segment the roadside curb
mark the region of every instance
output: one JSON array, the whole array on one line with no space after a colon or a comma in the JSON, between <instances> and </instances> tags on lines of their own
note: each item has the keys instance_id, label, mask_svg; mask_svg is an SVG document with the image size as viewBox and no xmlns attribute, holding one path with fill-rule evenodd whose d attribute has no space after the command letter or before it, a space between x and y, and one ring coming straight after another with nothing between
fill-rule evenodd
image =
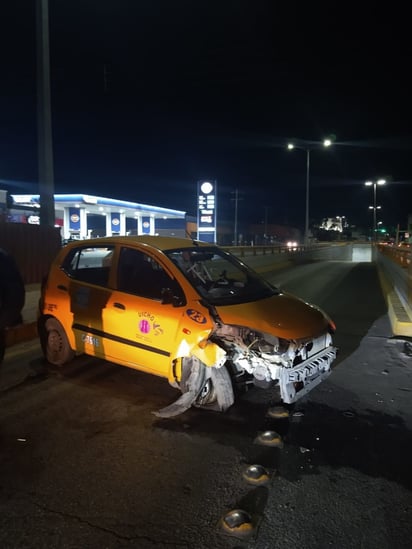
<instances>
[{"instance_id":1,"label":"roadside curb","mask_svg":"<svg viewBox=\"0 0 412 549\"><path fill-rule=\"evenodd\" d=\"M390 283L387 277L381 268L379 268L378 272L382 290L388 309L388 315L393 333L394 335L412 337L412 312L409 308L405 307L396 290Z\"/></svg>"},{"instance_id":2,"label":"roadside curb","mask_svg":"<svg viewBox=\"0 0 412 549\"><path fill-rule=\"evenodd\" d=\"M388 313L392 328L395 335L400 335L410 337L412 337L412 322L411 317L407 310L402 303L395 289L389 293L388 298Z\"/></svg>"}]
</instances>

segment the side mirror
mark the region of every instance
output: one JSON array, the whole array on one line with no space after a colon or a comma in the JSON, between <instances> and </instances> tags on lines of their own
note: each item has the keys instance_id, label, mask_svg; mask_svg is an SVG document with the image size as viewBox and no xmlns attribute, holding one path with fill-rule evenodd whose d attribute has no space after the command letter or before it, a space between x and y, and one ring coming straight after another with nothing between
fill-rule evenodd
<instances>
[{"instance_id":1,"label":"side mirror","mask_svg":"<svg viewBox=\"0 0 412 549\"><path fill-rule=\"evenodd\" d=\"M175 295L172 289L170 288L162 288L162 293L161 291L162 299L161 303L164 305L170 304L174 307L177 307L182 306L185 304L185 300L183 295Z\"/></svg>"}]
</instances>

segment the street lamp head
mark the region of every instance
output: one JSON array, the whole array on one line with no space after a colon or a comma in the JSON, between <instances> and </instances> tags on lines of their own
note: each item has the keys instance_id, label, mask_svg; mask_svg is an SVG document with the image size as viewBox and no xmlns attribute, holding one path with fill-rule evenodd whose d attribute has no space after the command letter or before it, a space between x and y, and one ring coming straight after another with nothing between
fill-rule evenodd
<instances>
[{"instance_id":1,"label":"street lamp head","mask_svg":"<svg viewBox=\"0 0 412 549\"><path fill-rule=\"evenodd\" d=\"M371 181L367 181L366 183L365 181L365 186L372 186L373 184L373 182Z\"/></svg>"},{"instance_id":2,"label":"street lamp head","mask_svg":"<svg viewBox=\"0 0 412 549\"><path fill-rule=\"evenodd\" d=\"M377 184L380 185L384 185L386 182L386 180L382 179L381 179L377 181Z\"/></svg>"},{"instance_id":3,"label":"street lamp head","mask_svg":"<svg viewBox=\"0 0 412 549\"><path fill-rule=\"evenodd\" d=\"M317 148L321 145L326 148L331 146L333 143L332 139L328 138L329 139L324 139L322 142L318 141L311 141L299 142L298 146L293 143L289 142L287 145L287 150L291 150L296 148L304 150L311 150Z\"/></svg>"}]
</instances>

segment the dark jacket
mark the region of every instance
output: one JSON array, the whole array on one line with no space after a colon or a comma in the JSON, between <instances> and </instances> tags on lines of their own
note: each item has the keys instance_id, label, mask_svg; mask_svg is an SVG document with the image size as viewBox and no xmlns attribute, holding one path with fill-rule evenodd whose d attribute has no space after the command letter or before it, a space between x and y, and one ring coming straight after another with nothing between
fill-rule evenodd
<instances>
[{"instance_id":1,"label":"dark jacket","mask_svg":"<svg viewBox=\"0 0 412 549\"><path fill-rule=\"evenodd\" d=\"M15 261L13 257L4 250L0 248L0 329L18 324L22 321L21 312L24 306L25 300L25 288L23 279Z\"/></svg>"}]
</instances>

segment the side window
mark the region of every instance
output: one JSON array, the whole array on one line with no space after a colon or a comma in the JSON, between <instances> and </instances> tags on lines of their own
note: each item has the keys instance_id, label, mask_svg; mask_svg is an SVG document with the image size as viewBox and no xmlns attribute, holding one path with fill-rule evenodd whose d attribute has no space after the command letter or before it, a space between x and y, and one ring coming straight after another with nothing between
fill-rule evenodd
<instances>
[{"instance_id":1,"label":"side window","mask_svg":"<svg viewBox=\"0 0 412 549\"><path fill-rule=\"evenodd\" d=\"M118 290L148 298L163 301L165 291L170 290L175 293L178 290L182 296L183 294L177 282L171 278L158 262L146 254L135 249L123 247L120 252L117 276L117 286Z\"/></svg>"},{"instance_id":2,"label":"side window","mask_svg":"<svg viewBox=\"0 0 412 549\"><path fill-rule=\"evenodd\" d=\"M63 271L67 273L71 278L92 284L103 286L107 286L108 284L110 270L113 254L114 247L101 246L103 247L87 248L83 247L75 248L67 255L61 267Z\"/></svg>"}]
</instances>

